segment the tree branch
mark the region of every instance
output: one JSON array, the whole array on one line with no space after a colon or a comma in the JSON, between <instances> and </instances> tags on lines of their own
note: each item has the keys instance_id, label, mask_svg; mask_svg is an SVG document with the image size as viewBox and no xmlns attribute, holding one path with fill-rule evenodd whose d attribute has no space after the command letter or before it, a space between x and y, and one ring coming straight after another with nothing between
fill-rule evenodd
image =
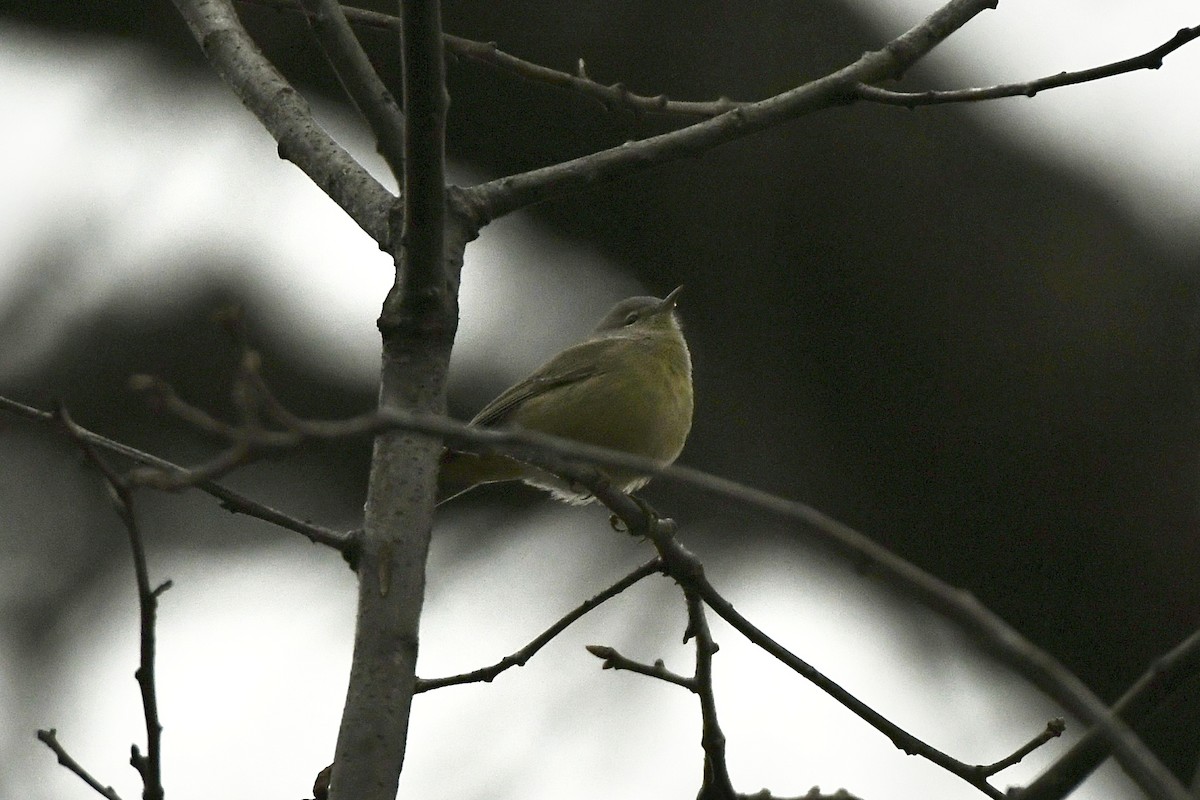
<instances>
[{"instance_id":1,"label":"tree branch","mask_svg":"<svg viewBox=\"0 0 1200 800\"><path fill-rule=\"evenodd\" d=\"M1018 763L1031 753L1053 739L1059 737L1065 732L1066 724L1062 718L1054 718L1048 722L1043 730L1024 745L1005 758L986 766L979 766L979 771L986 776L992 776Z\"/></svg>"},{"instance_id":2,"label":"tree branch","mask_svg":"<svg viewBox=\"0 0 1200 800\"><path fill-rule=\"evenodd\" d=\"M403 175L404 141L403 115L393 96L381 80L350 26L338 0L302 0L306 12L305 17L348 96L368 123L376 137L378 151L390 168L398 184L402 185Z\"/></svg>"},{"instance_id":3,"label":"tree branch","mask_svg":"<svg viewBox=\"0 0 1200 800\"><path fill-rule=\"evenodd\" d=\"M807 505L775 496L735 482L678 465L665 466L647 459L529 431L473 428L437 415L416 414L391 408L341 421L305 421L283 410L253 369L246 374L258 383L269 416L286 424L293 435L333 438L397 428L440 435L457 448L482 452L502 452L564 476L582 475L582 483L599 479L597 470L579 467L581 462L626 469L671 479L806 524L819 541L858 565L861 572L878 574L885 582L949 619L992 656L1021 674L1086 724L1096 726L1114 754L1140 785L1160 790L1156 797L1174 797L1172 783L1179 785L1127 727L1109 716L1107 708L1083 683L1048 654L1033 645L968 593L955 589L895 555L862 534Z\"/></svg>"},{"instance_id":4,"label":"tree branch","mask_svg":"<svg viewBox=\"0 0 1200 800\"><path fill-rule=\"evenodd\" d=\"M49 747L55 754L59 763L80 778L97 793L108 800L122 800L119 794L110 786L103 785L69 754L57 739L57 731L53 729L37 731L37 738Z\"/></svg>"},{"instance_id":5,"label":"tree branch","mask_svg":"<svg viewBox=\"0 0 1200 800\"><path fill-rule=\"evenodd\" d=\"M859 98L866 101L912 108L919 106L982 101L1015 96L1033 97L1044 90L1094 81L1145 69L1154 70L1159 69L1165 56L1200 37L1200 26L1180 29L1173 37L1157 47L1137 56L1100 66L1072 72L1064 72L1020 83L1005 84L988 87L941 91L903 92L862 84L856 90Z\"/></svg>"},{"instance_id":6,"label":"tree branch","mask_svg":"<svg viewBox=\"0 0 1200 800\"><path fill-rule=\"evenodd\" d=\"M444 240L446 224L445 136L446 95L440 9L438 0L415 0L401 3L403 29L402 46L404 77L405 135L406 140L403 250L406 256L396 283L403 288L404 301L419 306L434 300L441 309L446 288ZM389 309L385 301L385 316Z\"/></svg>"},{"instance_id":7,"label":"tree branch","mask_svg":"<svg viewBox=\"0 0 1200 800\"><path fill-rule=\"evenodd\" d=\"M716 146L801 117L818 110L855 101L857 86L900 76L923 55L978 14L997 5L997 0L952 0L925 20L877 51L866 53L858 61L829 75L765 100L744 104L713 119L693 124L689 127L623 145L566 162L495 180L463 190L464 201L470 206L476 219L488 221L553 197L630 176L654 166L697 155Z\"/></svg>"},{"instance_id":8,"label":"tree branch","mask_svg":"<svg viewBox=\"0 0 1200 800\"><path fill-rule=\"evenodd\" d=\"M330 779L330 800L394 800L405 753L411 704L415 688L419 630L441 442L439 437L391 430L375 438L357 573L359 581L357 624L349 684ZM444 413L446 376L457 320L456 284L465 245L478 229L456 214L448 220L444 169L445 95L440 8L438 0L406 0L401 4L404 120L405 127L403 218L389 218L389 230L401 232L394 249L396 275L377 322L382 338L382 362L379 410L434 414Z\"/></svg>"},{"instance_id":9,"label":"tree branch","mask_svg":"<svg viewBox=\"0 0 1200 800\"><path fill-rule=\"evenodd\" d=\"M654 543L669 575L687 589L693 590L719 615L752 642L813 683L884 734L906 753L919 754L994 798L1004 797L986 782L977 768L958 761L904 731L772 639L743 617L708 583L699 560L673 538L673 523L660 519L642 503L615 489L597 471L581 469L568 463L549 459L533 463L589 487L598 499L624 521L631 533L646 536ZM1052 675L1068 689L1078 683L1078 691L1065 698L1091 712L1088 717L1099 720L1098 728L1124 769L1151 797L1174 800L1189 800L1188 793L1143 744L1126 726L1108 716L1102 705L1079 680L996 618L996 624L1009 633L1008 646L1021 656L1020 663L1030 662L1042 669L1053 665ZM993 615L981 607L979 613L985 618Z\"/></svg>"},{"instance_id":10,"label":"tree branch","mask_svg":"<svg viewBox=\"0 0 1200 800\"><path fill-rule=\"evenodd\" d=\"M574 73L557 70L517 57L502 50L493 42L482 42L444 33L443 41L447 52L458 58L475 62L528 81L566 89L595 100L607 110L623 108L639 114L662 114L690 117L710 118L744 104L725 98L709 101L688 101L672 100L661 94L650 96L631 92L623 83L601 84L589 77L581 58ZM401 24L398 17L366 9L344 6L345 17L354 24L380 30L399 32ZM238 0L243 3L304 12L299 0Z\"/></svg>"},{"instance_id":11,"label":"tree branch","mask_svg":"<svg viewBox=\"0 0 1200 800\"><path fill-rule=\"evenodd\" d=\"M667 669L662 659L656 660L654 664L646 664L625 656L612 647L604 645L588 645L584 647L589 653L602 661L602 669L618 671L629 671L682 687L692 692L696 691L695 680L678 674Z\"/></svg>"},{"instance_id":12,"label":"tree branch","mask_svg":"<svg viewBox=\"0 0 1200 800\"><path fill-rule=\"evenodd\" d=\"M965 781L994 800L1003 800L1004 794L990 785L974 766L959 761L903 729L763 632L744 617L707 581L701 561L674 538L674 523L660 517L642 501L635 499L613 487L599 473L567 467L553 470L589 488L597 498L628 526L630 534L649 538L658 552L667 574L678 582L685 592L699 597L722 618L751 642L815 685L840 704L890 739L896 747L908 754L919 755Z\"/></svg>"},{"instance_id":13,"label":"tree branch","mask_svg":"<svg viewBox=\"0 0 1200 800\"><path fill-rule=\"evenodd\" d=\"M151 587L142 534L136 518L131 489L107 464L87 441L81 437L65 408L60 408L57 416L63 427L105 479L117 512L126 529L132 553L139 605L140 659L135 675L140 690L147 737L147 753L143 755L136 744L132 745L130 762L143 780L143 800L163 800L161 761L161 742L162 726L159 718L155 675L157 597L171 585L169 581L155 587Z\"/></svg>"},{"instance_id":14,"label":"tree branch","mask_svg":"<svg viewBox=\"0 0 1200 800\"><path fill-rule=\"evenodd\" d=\"M351 535L305 522L250 498L212 480L193 480L185 483L220 500L221 506L232 513L250 516L302 535L314 543L324 545L344 553L349 551L355 538ZM90 445L159 471L167 476L195 475L185 468L166 460L103 436L75 424L75 435ZM53 414L23 404L0 395L0 411L5 411L32 421L45 424L58 424Z\"/></svg>"},{"instance_id":15,"label":"tree branch","mask_svg":"<svg viewBox=\"0 0 1200 800\"><path fill-rule=\"evenodd\" d=\"M735 796L726 760L726 738L718 722L713 682L712 657L719 649L712 637L705 615L703 602L696 592L685 589L684 593L688 612L688 627L685 639L690 636L695 639L696 658L694 684L694 690L700 700L702 721L702 746L705 754L703 780L697 800L732 800Z\"/></svg>"},{"instance_id":16,"label":"tree branch","mask_svg":"<svg viewBox=\"0 0 1200 800\"><path fill-rule=\"evenodd\" d=\"M969 594L948 585L887 550L859 532L805 504L789 500L681 465L665 466L651 460L530 431L474 428L439 416L424 416L391 409L342 421L304 421L281 409L265 385L260 383L268 413L278 421L285 421L293 433L324 438L376 432L393 426L440 435L457 448L482 452L502 452L556 472L578 470L580 462L643 472L697 488L805 524L818 541L859 566L860 571L880 576L884 582L949 619L978 643L989 654L1028 679L1089 726L1108 720L1108 709L1082 682L1046 653L1037 648ZM1122 763L1132 770L1139 771L1138 763L1157 762L1129 731L1113 727L1107 734L1117 740ZM1145 781L1153 783L1157 780L1144 774Z\"/></svg>"},{"instance_id":17,"label":"tree branch","mask_svg":"<svg viewBox=\"0 0 1200 800\"><path fill-rule=\"evenodd\" d=\"M325 132L317 126L306 102L262 54L241 25L229 0L173 0L211 65L278 142L279 154L299 167L365 231L382 246L389 246L388 213L395 198Z\"/></svg>"},{"instance_id":18,"label":"tree branch","mask_svg":"<svg viewBox=\"0 0 1200 800\"><path fill-rule=\"evenodd\" d=\"M1160 703L1200 673L1200 632L1196 632L1157 660L1149 668L1114 705L1109 716L1114 720L1118 718L1133 722L1145 718ZM1103 725L1095 725L1061 758L1054 763L1039 777L1016 794L1016 800L1055 800L1066 796L1100 765L1112 750Z\"/></svg>"},{"instance_id":19,"label":"tree branch","mask_svg":"<svg viewBox=\"0 0 1200 800\"><path fill-rule=\"evenodd\" d=\"M528 644L493 665L462 674L434 679L418 679L415 692L420 693L447 686L478 682L490 682L501 673L515 666L524 666L538 651L572 624L590 611L629 588L644 578L662 569L661 559L654 558L634 570L601 592L589 599L560 619Z\"/></svg>"}]
</instances>

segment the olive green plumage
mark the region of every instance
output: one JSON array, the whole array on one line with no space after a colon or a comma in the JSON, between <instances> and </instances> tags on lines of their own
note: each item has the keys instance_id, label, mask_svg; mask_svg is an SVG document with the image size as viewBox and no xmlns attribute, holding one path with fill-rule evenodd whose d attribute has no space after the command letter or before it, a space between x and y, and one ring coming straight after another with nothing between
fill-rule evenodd
<instances>
[{"instance_id":1,"label":"olive green plumage","mask_svg":"<svg viewBox=\"0 0 1200 800\"><path fill-rule=\"evenodd\" d=\"M674 309L678 288L663 299L651 297L630 297L614 306L586 340L563 351L492 401L476 415L470 424L486 427L518 427L622 451L670 464L682 450L691 426L693 403L690 356ZM501 455L481 456L448 450L443 455L439 479L438 502L443 502L480 484L517 479L550 491L557 499L575 503L589 503L591 495L543 471ZM627 471L608 469L608 477L627 492L644 486L649 477Z\"/></svg>"}]
</instances>

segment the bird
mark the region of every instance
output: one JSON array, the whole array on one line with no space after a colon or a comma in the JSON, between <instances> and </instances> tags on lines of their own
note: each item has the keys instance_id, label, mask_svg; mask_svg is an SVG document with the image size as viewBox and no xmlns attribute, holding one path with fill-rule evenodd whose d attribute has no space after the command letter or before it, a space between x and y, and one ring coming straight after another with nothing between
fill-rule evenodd
<instances>
[{"instance_id":1,"label":"bird","mask_svg":"<svg viewBox=\"0 0 1200 800\"><path fill-rule=\"evenodd\" d=\"M567 348L487 404L468 424L486 428L512 427L543 433L648 458L665 465L674 462L683 450L693 419L692 362L675 307L682 285L664 297L634 296L615 303L585 340ZM437 501L439 505L481 484L516 480L549 491L555 499L572 504L585 504L595 500L588 490L531 465L501 454L477 455L446 448L440 460ZM628 493L642 488L651 477L633 470L601 467L613 485Z\"/></svg>"}]
</instances>

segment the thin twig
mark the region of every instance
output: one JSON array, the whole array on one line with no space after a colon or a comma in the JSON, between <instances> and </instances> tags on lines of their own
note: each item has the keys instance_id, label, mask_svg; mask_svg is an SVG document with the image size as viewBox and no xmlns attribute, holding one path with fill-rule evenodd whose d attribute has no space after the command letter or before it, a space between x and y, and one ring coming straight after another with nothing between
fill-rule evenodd
<instances>
[{"instance_id":1,"label":"thin twig","mask_svg":"<svg viewBox=\"0 0 1200 800\"><path fill-rule=\"evenodd\" d=\"M470 210L469 217L482 223L563 194L630 177L652 167L701 154L717 146L830 107L855 102L858 84L871 84L898 77L933 48L980 13L997 5L998 0L951 0L924 20L877 51L869 52L850 65L798 87L760 101L739 106L719 116L676 130L521 174L504 177L462 190L462 201Z\"/></svg>"},{"instance_id":2,"label":"thin twig","mask_svg":"<svg viewBox=\"0 0 1200 800\"><path fill-rule=\"evenodd\" d=\"M80 778L97 793L108 800L122 800L119 794L110 786L106 786L96 779L66 751L57 738L57 731L53 729L37 731L37 738L51 749L55 754L59 763Z\"/></svg>"},{"instance_id":3,"label":"thin twig","mask_svg":"<svg viewBox=\"0 0 1200 800\"><path fill-rule=\"evenodd\" d=\"M630 91L624 83L602 84L588 77L583 60L579 60L577 70L574 74L550 68L519 58L499 49L495 42L480 42L450 35L446 37L448 50L458 57L488 66L529 81L566 89L596 101L606 110L625 109L637 114L659 114L690 118L712 118L745 104L725 97L709 101L672 100L664 94L645 95Z\"/></svg>"},{"instance_id":4,"label":"thin twig","mask_svg":"<svg viewBox=\"0 0 1200 800\"><path fill-rule=\"evenodd\" d=\"M447 51L457 57L477 62L528 81L566 89L595 100L606 109L624 108L639 114L662 114L682 117L711 118L750 103L723 98L707 101L674 101L663 94L643 95L632 92L622 83L607 85L596 82L588 76L581 59L575 73L553 69L515 56L500 49L495 42L483 42L447 34L443 37ZM1200 36L1199 27L1181 29L1174 37L1155 48L1140 55L1088 69L1060 73L1024 82L955 90L901 92L866 84L858 84L857 96L864 101L909 107L951 103L974 102L1017 96L1031 97L1047 89L1090 82L1144 69L1159 69L1164 58ZM343 7L347 19L356 25L382 30L399 31L400 19L392 15L360 8ZM238 0L243 3L306 12L300 6L301 0ZM305 15L312 19L312 10Z\"/></svg>"},{"instance_id":5,"label":"thin twig","mask_svg":"<svg viewBox=\"0 0 1200 800\"><path fill-rule=\"evenodd\" d=\"M134 507L132 489L111 468L88 441L81 436L65 408L60 408L57 416L63 427L105 479L114 502L114 506L126 529L132 554L139 606L140 657L135 676L140 689L147 739L146 754L142 754L136 744L132 745L130 763L140 774L143 784L143 800L163 800L164 792L162 783L161 754L162 725L159 717L155 670L157 605L159 595L169 586L169 582L156 587L151 586L144 543Z\"/></svg>"},{"instance_id":6,"label":"thin twig","mask_svg":"<svg viewBox=\"0 0 1200 800\"><path fill-rule=\"evenodd\" d=\"M299 442L296 433L265 430L256 424L233 424L217 418L206 411L181 399L169 383L158 377L136 373L128 379L131 390L144 396L152 409L170 413L191 427L212 437L226 441L243 443L259 448L275 448L284 449L296 446ZM239 407L248 401L243 392L238 391L239 387L235 386L234 397L242 396ZM247 369L243 363L243 373Z\"/></svg>"},{"instance_id":7,"label":"thin twig","mask_svg":"<svg viewBox=\"0 0 1200 800\"><path fill-rule=\"evenodd\" d=\"M588 645L584 647L589 653L602 661L601 668L617 671L629 671L679 686L692 692L696 691L695 680L667 669L664 663L660 658L650 665L625 656L611 646L603 645Z\"/></svg>"},{"instance_id":8,"label":"thin twig","mask_svg":"<svg viewBox=\"0 0 1200 800\"><path fill-rule=\"evenodd\" d=\"M378 151L388 165L399 184L403 179L404 137L403 114L392 95L378 75L350 26L343 8L337 0L302 0L306 12L305 17L313 30L320 45L348 96L368 123L376 137Z\"/></svg>"},{"instance_id":9,"label":"thin twig","mask_svg":"<svg viewBox=\"0 0 1200 800\"><path fill-rule=\"evenodd\" d=\"M557 70L517 57L502 50L493 42L481 42L445 33L443 39L446 51L456 57L472 61L529 81L566 89L595 100L607 110L623 108L639 114L660 114L709 119L743 104L726 98L709 101L688 101L672 100L662 94L650 96L634 93L621 83L606 85L595 81L588 76L581 60L575 73ZM351 23L364 27L399 33L401 20L395 16L365 9L343 6L345 16ZM238 0L243 3L299 11L312 18L312 12L300 7L300 0Z\"/></svg>"},{"instance_id":10,"label":"thin twig","mask_svg":"<svg viewBox=\"0 0 1200 800\"><path fill-rule=\"evenodd\" d=\"M890 584L950 619L1002 662L1009 665L1063 705L1067 711L1103 732L1114 754L1143 788L1158 786L1159 796L1173 797L1170 775L1119 719L1109 719L1108 709L1083 683L1048 654L1034 646L969 594L950 587L852 529L805 504L787 500L722 478L677 465L667 466L631 455L527 431L472 428L440 416L386 410L341 421L307 421L292 419L299 428L290 432L322 439L376 432L393 427L442 435L452 444L486 452L502 451L567 475L579 468L579 461L642 471L708 491L807 524L820 541L860 565L863 571L878 574ZM584 470L584 480L597 474Z\"/></svg>"},{"instance_id":11,"label":"thin twig","mask_svg":"<svg viewBox=\"0 0 1200 800\"><path fill-rule=\"evenodd\" d=\"M177 472L170 473L151 467L136 468L129 473L128 480L132 485L149 487L163 491L178 491L216 480L229 474L240 467L251 462L254 450L247 442L235 442L206 462Z\"/></svg>"},{"instance_id":12,"label":"thin twig","mask_svg":"<svg viewBox=\"0 0 1200 800\"><path fill-rule=\"evenodd\" d=\"M1021 96L1032 98L1041 91L1071 85L1086 83L1145 69L1154 70L1161 68L1164 57L1200 37L1200 26L1180 29L1173 37L1162 44L1140 55L1092 68L1070 72L1063 72L1029 81L984 87L953 90L910 92L896 91L859 83L857 94L860 99L870 102L908 107L956 103L977 102L1001 98Z\"/></svg>"},{"instance_id":13,"label":"thin twig","mask_svg":"<svg viewBox=\"0 0 1200 800\"><path fill-rule=\"evenodd\" d=\"M647 576L662 571L661 559L654 558L635 569L558 620L545 631L522 648L492 665L462 674L433 679L418 679L415 692L420 693L447 686L478 682L490 682L501 673L513 667L523 666L543 647L576 621L595 608L629 588Z\"/></svg>"},{"instance_id":14,"label":"thin twig","mask_svg":"<svg viewBox=\"0 0 1200 800\"><path fill-rule=\"evenodd\" d=\"M276 509L247 497L213 480L200 480L190 485L218 499L222 507L231 512L256 518L302 535L314 543L324 545L344 553L352 549L355 539L353 535L305 522ZM76 424L75 429L76 435L94 447L118 455L159 471L166 475L181 475L189 473L186 468L96 433ZM53 414L18 402L0 395L0 410L43 424L57 424Z\"/></svg>"},{"instance_id":15,"label":"thin twig","mask_svg":"<svg viewBox=\"0 0 1200 800\"><path fill-rule=\"evenodd\" d=\"M884 734L906 753L921 755L994 798L1004 796L980 777L975 767L954 759L903 730L778 643L743 617L707 582L700 561L673 538L673 524L656 516L645 505L614 488L598 473L558 462L543 461L536 464L587 486L599 500L623 521L631 532L648 537L654 544L665 564L667 573L685 587L697 592L707 605L749 640L813 683ZM1174 800L1192 800L1183 788L1139 739L1122 724L1101 713L1088 716L1104 721L1103 734L1117 759L1134 781L1152 797ZM1010 629L1007 643L1023 666L1031 662L1042 666L1056 662ZM1060 680L1079 682L1068 672L1059 666ZM1085 702L1091 694L1084 686L1074 701ZM1098 699L1092 698L1096 706L1104 708Z\"/></svg>"},{"instance_id":16,"label":"thin twig","mask_svg":"<svg viewBox=\"0 0 1200 800\"><path fill-rule=\"evenodd\" d=\"M309 105L265 57L241 24L230 0L172 0L213 67L277 141L279 155L297 165L366 232L385 249L391 249L388 215L396 198L324 131L315 123Z\"/></svg>"},{"instance_id":17,"label":"thin twig","mask_svg":"<svg viewBox=\"0 0 1200 800\"><path fill-rule=\"evenodd\" d=\"M712 637L707 621L702 600L694 591L684 589L688 615L688 633L695 641L696 658L694 688L701 704L702 728L701 741L705 756L703 782L697 800L733 800L735 795L726 760L726 739L718 721L713 683L712 657L719 649Z\"/></svg>"},{"instance_id":18,"label":"thin twig","mask_svg":"<svg viewBox=\"0 0 1200 800\"><path fill-rule=\"evenodd\" d=\"M1200 630L1155 661L1112 707L1111 718L1135 722L1148 716L1161 702L1193 680L1200 671ZM1106 759L1112 750L1105 733L1105 728L1102 724L1094 726L1060 758L1035 780L1014 795L1021 800L1054 800L1066 796Z\"/></svg>"},{"instance_id":19,"label":"thin twig","mask_svg":"<svg viewBox=\"0 0 1200 800\"><path fill-rule=\"evenodd\" d=\"M171 385L166 381L155 376L143 374L133 374L128 380L128 388L133 392L142 395L149 406L156 411L167 411L196 430L218 439L227 440L244 438L244 432L237 426L214 417L207 411L181 400Z\"/></svg>"},{"instance_id":20,"label":"thin twig","mask_svg":"<svg viewBox=\"0 0 1200 800\"><path fill-rule=\"evenodd\" d=\"M1025 744L1008 756L992 764L978 767L982 775L990 777L1018 763L1031 753L1053 739L1062 735L1067 727L1064 718L1054 718L1047 723L1044 729Z\"/></svg>"},{"instance_id":21,"label":"thin twig","mask_svg":"<svg viewBox=\"0 0 1200 800\"><path fill-rule=\"evenodd\" d=\"M1004 794L990 785L974 766L961 762L903 729L773 639L744 617L707 581L701 561L674 538L675 528L673 521L659 517L646 503L615 488L598 472L565 465L542 465L590 489L595 497L621 520L630 534L645 537L651 541L663 562L666 574L675 580L689 597L697 596L748 640L815 685L843 706L889 738L897 748L908 754L920 756L960 778L995 800L1003 800Z\"/></svg>"},{"instance_id":22,"label":"thin twig","mask_svg":"<svg viewBox=\"0 0 1200 800\"><path fill-rule=\"evenodd\" d=\"M1107 707L1083 683L1048 654L1033 645L972 596L947 585L854 530L805 504L787 500L735 482L678 465L666 466L643 458L528 431L472 428L443 417L388 409L341 421L301 421L294 433L321 439L376 432L393 427L441 435L453 445L484 452L504 452L564 475L579 471L580 461L654 474L805 523L820 541L859 565L863 572L879 574L885 581L951 620L975 639L988 652L1029 679L1087 725L1100 725L1115 755L1141 786L1164 797L1174 797L1170 774L1120 720L1109 718ZM598 479L595 470L582 470L583 481Z\"/></svg>"},{"instance_id":23,"label":"thin twig","mask_svg":"<svg viewBox=\"0 0 1200 800\"><path fill-rule=\"evenodd\" d=\"M972 596L947 585L844 524L807 505L779 497L735 482L680 465L667 466L644 458L529 431L475 428L438 416L387 410L339 421L305 421L289 415L272 414L291 423L290 432L322 439L377 432L392 426L440 435L456 447L482 452L502 452L558 472L578 469L580 462L639 471L706 491L807 525L820 542L858 564L863 572L881 576L886 582L951 620L980 644L989 653L1024 676L1064 706L1066 710L1091 726L1108 719L1108 709L1083 683L1048 654L1033 645ZM1129 731L1115 727L1108 729L1125 768L1140 775L1139 784L1153 786L1167 783L1153 756Z\"/></svg>"}]
</instances>

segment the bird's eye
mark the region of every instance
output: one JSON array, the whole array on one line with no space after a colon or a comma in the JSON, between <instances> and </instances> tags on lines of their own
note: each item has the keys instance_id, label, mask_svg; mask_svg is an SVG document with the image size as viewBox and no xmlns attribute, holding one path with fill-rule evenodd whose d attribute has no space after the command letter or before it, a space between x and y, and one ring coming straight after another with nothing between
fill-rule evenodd
<instances>
[{"instance_id":1,"label":"bird's eye","mask_svg":"<svg viewBox=\"0 0 1200 800\"><path fill-rule=\"evenodd\" d=\"M638 312L631 312L624 318L624 325L627 326L631 325L638 320Z\"/></svg>"}]
</instances>

